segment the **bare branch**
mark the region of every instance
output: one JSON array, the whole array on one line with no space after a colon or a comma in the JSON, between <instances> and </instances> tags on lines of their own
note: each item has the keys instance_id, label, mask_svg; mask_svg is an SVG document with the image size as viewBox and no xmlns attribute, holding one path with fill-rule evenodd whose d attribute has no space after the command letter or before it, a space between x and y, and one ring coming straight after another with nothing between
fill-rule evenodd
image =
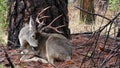
<instances>
[{"instance_id":1,"label":"bare branch","mask_svg":"<svg viewBox=\"0 0 120 68\"><path fill-rule=\"evenodd\" d=\"M10 58L5 48L3 46L3 48L5 55L5 56L11 67L11 68L15 68L13 63Z\"/></svg>"},{"instance_id":2,"label":"bare branch","mask_svg":"<svg viewBox=\"0 0 120 68\"><path fill-rule=\"evenodd\" d=\"M109 61L116 53L113 53L115 51L115 49L119 49L119 45L117 45L116 47L110 51L109 55L104 60L100 65L98 68L102 68L102 67L106 62ZM113 54L112 53L113 53ZM112 54L112 55L111 55Z\"/></svg>"},{"instance_id":3,"label":"bare branch","mask_svg":"<svg viewBox=\"0 0 120 68\"><path fill-rule=\"evenodd\" d=\"M120 12L116 14L115 17L112 18L111 21L110 21L105 25L97 30L98 31L100 32L106 28L104 27L106 27L111 24L115 22L113 21L118 18L117 17L120 15Z\"/></svg>"},{"instance_id":4,"label":"bare branch","mask_svg":"<svg viewBox=\"0 0 120 68\"><path fill-rule=\"evenodd\" d=\"M110 19L102 15L98 14L92 13L81 8L76 6L73 6L76 8L86 13L94 15L99 16L106 19L107 20L108 20L112 22L115 22Z\"/></svg>"}]
</instances>

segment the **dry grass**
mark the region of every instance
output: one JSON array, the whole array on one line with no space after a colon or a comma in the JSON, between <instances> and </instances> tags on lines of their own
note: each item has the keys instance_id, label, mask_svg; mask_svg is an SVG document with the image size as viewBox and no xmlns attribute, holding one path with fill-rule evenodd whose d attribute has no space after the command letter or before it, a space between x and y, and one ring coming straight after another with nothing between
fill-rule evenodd
<instances>
[{"instance_id":1,"label":"dry grass","mask_svg":"<svg viewBox=\"0 0 120 68\"><path fill-rule=\"evenodd\" d=\"M71 31L71 33L76 33L85 32L89 32L94 31L98 29L102 26L103 26L109 22L109 21L106 20L102 18L97 16L96 19L95 24L87 25L89 24L84 24L84 22L80 21L79 17L80 19L79 15L80 17L80 11L72 6L74 6L75 5L71 3L68 5L69 15L68 13L69 17L69 27ZM113 18L114 14L114 12L108 10L105 16L111 19ZM112 28L112 29L110 33L112 36L116 34L113 34L117 32L117 29L114 27L116 27L113 23ZM106 31L110 30L109 29L109 25L102 33L102 34L106 34ZM95 10L96 14L98 10L96 7ZM103 11L102 13L101 11L101 15L104 15Z\"/></svg>"}]
</instances>

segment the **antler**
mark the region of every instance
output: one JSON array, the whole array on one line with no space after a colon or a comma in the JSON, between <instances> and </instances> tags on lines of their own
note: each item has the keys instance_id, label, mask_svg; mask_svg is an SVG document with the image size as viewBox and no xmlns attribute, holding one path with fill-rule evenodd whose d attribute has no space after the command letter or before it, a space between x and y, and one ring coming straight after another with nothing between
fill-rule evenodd
<instances>
[{"instance_id":1,"label":"antler","mask_svg":"<svg viewBox=\"0 0 120 68\"><path fill-rule=\"evenodd\" d=\"M39 18L40 15L48 9L51 7L49 6L45 8L37 15L36 20L36 22L43 24L44 24L44 20L41 22L38 20L50 17L48 16L43 16Z\"/></svg>"},{"instance_id":2,"label":"antler","mask_svg":"<svg viewBox=\"0 0 120 68\"><path fill-rule=\"evenodd\" d=\"M41 31L42 31L47 28L53 29L54 30L59 33L64 33L58 30L58 29L65 26L65 25L58 26L56 27L52 27L52 25L56 20L62 16L63 15L60 15L53 20L52 21L50 24L42 28ZM38 14L36 18L36 22L38 22L40 26L41 25L45 25L44 22L45 18L48 18L50 16L43 16L39 18L40 15L48 9L51 7L49 6L44 9ZM41 19L43 19L41 23L39 20Z\"/></svg>"},{"instance_id":3,"label":"antler","mask_svg":"<svg viewBox=\"0 0 120 68\"><path fill-rule=\"evenodd\" d=\"M58 30L58 29L65 26L65 24L60 26L54 27L52 27L52 25L56 20L62 16L63 15L60 15L54 19L50 24L42 28L41 31L46 30L44 29L48 28L52 29L59 33L64 33Z\"/></svg>"}]
</instances>

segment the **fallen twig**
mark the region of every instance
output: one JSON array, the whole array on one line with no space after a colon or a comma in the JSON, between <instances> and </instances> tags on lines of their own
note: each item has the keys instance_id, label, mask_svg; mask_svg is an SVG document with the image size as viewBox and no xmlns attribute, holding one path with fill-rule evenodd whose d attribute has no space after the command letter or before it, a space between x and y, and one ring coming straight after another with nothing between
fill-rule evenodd
<instances>
[{"instance_id":1,"label":"fallen twig","mask_svg":"<svg viewBox=\"0 0 120 68\"><path fill-rule=\"evenodd\" d=\"M98 66L98 68L102 68L102 67L106 62L109 61L111 57L112 58L116 53L113 53L115 51L115 49L119 49L119 45L118 45L115 48L111 50L108 56L103 61L100 65L100 66ZM112 53L113 53L113 54ZM112 54L112 55L111 55Z\"/></svg>"},{"instance_id":2,"label":"fallen twig","mask_svg":"<svg viewBox=\"0 0 120 68\"><path fill-rule=\"evenodd\" d=\"M15 68L13 63L10 58L5 48L3 46L3 48L5 55L5 56L11 67L11 68Z\"/></svg>"}]
</instances>

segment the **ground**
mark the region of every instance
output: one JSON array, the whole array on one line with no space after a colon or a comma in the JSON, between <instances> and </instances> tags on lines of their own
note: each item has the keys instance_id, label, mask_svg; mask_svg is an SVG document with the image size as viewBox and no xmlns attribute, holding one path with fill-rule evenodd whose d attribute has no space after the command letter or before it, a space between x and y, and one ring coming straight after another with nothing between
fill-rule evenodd
<instances>
[{"instance_id":1,"label":"ground","mask_svg":"<svg viewBox=\"0 0 120 68\"><path fill-rule=\"evenodd\" d=\"M76 34L72 35L72 39L71 41L73 45L72 46L73 53L72 58L73 59L68 62L63 62L61 61L55 62L56 67L59 68L80 68L80 65L81 67L82 68L97 68L106 57L109 56L109 51L111 51L106 49L106 52L104 49L102 49L104 42L105 37L100 37L99 42L98 40L97 46L98 47L94 48L94 45L90 45L94 43L91 42L95 41L91 35L92 34L77 34L75 35ZM48 64L44 64L39 62L27 62L29 63L21 62L19 60L21 55L19 54L18 49L10 50L6 49L7 52L10 58L15 66L15 68L52 68L52 66ZM3 68L10 67L10 66L5 56L5 55L2 45L0 48L0 62L3 66ZM107 63L102 67L114 68L118 68L116 67L112 67L114 64L116 60L116 57L112 57L111 59L107 61ZM111 47L111 50L113 46L113 48L116 47L112 45L116 43L115 42L113 39L108 39L108 41L106 45L107 45L106 48L108 48L108 44L110 49ZM92 52L95 48L94 55L95 56L92 56ZM99 53L103 50L105 52L101 54L99 54ZM95 62L95 63L91 61L92 58ZM82 67L81 64L82 62L83 62ZM1 66L0 68L2 68Z\"/></svg>"}]
</instances>

